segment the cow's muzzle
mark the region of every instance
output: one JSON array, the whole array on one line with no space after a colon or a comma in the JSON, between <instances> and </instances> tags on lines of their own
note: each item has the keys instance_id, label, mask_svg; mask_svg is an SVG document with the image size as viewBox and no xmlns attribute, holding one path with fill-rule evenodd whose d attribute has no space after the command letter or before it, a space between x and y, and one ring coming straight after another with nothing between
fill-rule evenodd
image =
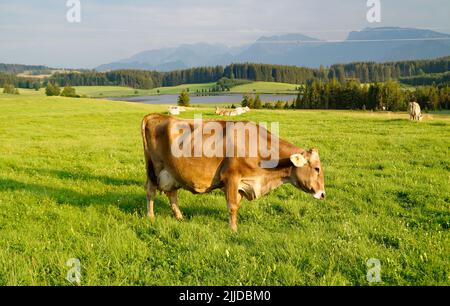
<instances>
[{"instance_id":1,"label":"cow's muzzle","mask_svg":"<svg viewBox=\"0 0 450 306\"><path fill-rule=\"evenodd\" d=\"M313 196L314 198L319 200L324 199L325 199L326 195L325 191L320 191L316 193Z\"/></svg>"}]
</instances>

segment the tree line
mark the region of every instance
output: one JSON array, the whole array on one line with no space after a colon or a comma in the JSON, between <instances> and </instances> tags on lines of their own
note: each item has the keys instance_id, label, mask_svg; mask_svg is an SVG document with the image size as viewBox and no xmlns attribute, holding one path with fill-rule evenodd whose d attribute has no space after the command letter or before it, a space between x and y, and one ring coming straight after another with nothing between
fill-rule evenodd
<instances>
[{"instance_id":1,"label":"tree line","mask_svg":"<svg viewBox=\"0 0 450 306\"><path fill-rule=\"evenodd\" d=\"M420 86L415 90L403 89L397 81L389 81L382 83L375 83L368 85L362 85L360 82L353 80L341 83L334 79L329 82L314 81L302 87L295 102L293 103L292 108L301 109L353 109L372 110L403 111L407 110L408 104L415 101L419 103L424 110L433 110L450 109L450 85L440 86L435 85L427 86Z\"/></svg>"},{"instance_id":2,"label":"tree line","mask_svg":"<svg viewBox=\"0 0 450 306\"><path fill-rule=\"evenodd\" d=\"M302 67L247 63L239 64L233 64L226 66L203 67L167 72L162 72L138 70L120 70L102 73L94 71L84 72L56 73L49 80L63 86L69 84L76 86L127 86L140 89L149 89L157 87L174 86L186 84L218 82L222 78L255 81L278 82L294 84L303 84L314 81L330 81L335 79L342 84L349 80L357 80L362 83L386 82L392 80L399 80L407 85L412 82L407 78L416 77L413 85L430 85L430 78L438 85L448 84L448 76L439 76L425 78L428 74L438 74L448 72L450 65L450 57L431 60L406 61L386 63L365 62L333 65L328 68L322 66L318 69Z\"/></svg>"},{"instance_id":3,"label":"tree line","mask_svg":"<svg viewBox=\"0 0 450 306\"><path fill-rule=\"evenodd\" d=\"M370 85L362 85L358 82L353 80L348 81L343 84L334 79L328 82L316 81L307 84L301 88L296 99L292 101L279 101L262 103L259 95L253 95L245 94L240 106L247 107L254 109L329 109L389 111L406 111L410 102L418 102L424 111L433 111L437 110L450 109L450 86L420 86L415 91L402 88L397 81L390 81L383 83L374 83Z\"/></svg>"},{"instance_id":4,"label":"tree line","mask_svg":"<svg viewBox=\"0 0 450 306\"><path fill-rule=\"evenodd\" d=\"M0 72L0 86L10 84L20 88L33 88L37 82L42 86L47 86L48 82L55 83L61 86L125 86L140 89L152 89L152 88L185 84L218 82L224 78L228 79L227 83L218 84L226 88L236 80L279 82L295 84L306 84L314 81L329 82L336 80L341 84L346 84L350 79L363 83L374 83L398 80L403 83L416 86L421 85L445 85L449 83L450 56L431 60L404 61L387 63L363 62L347 64L339 64L328 67L321 67L317 69L301 67L247 63L239 64L233 64L226 66L203 67L167 72L162 72L139 70L119 70L107 72L85 71L62 73L55 73L51 77L41 80L17 76L11 72ZM25 67L12 67L7 69L19 71Z\"/></svg>"},{"instance_id":5,"label":"tree line","mask_svg":"<svg viewBox=\"0 0 450 306\"><path fill-rule=\"evenodd\" d=\"M230 79L244 79L254 81L258 81L275 82L295 84L302 84L308 81L316 79L320 77L320 70L310 68L290 66L245 63L243 64L232 64L224 68L224 76Z\"/></svg>"},{"instance_id":6,"label":"tree line","mask_svg":"<svg viewBox=\"0 0 450 306\"><path fill-rule=\"evenodd\" d=\"M48 66L36 65L28 65L14 64L10 64L0 63L0 72L5 72L17 74L18 73L22 73L27 71L40 72L46 72L51 71L51 68L47 67Z\"/></svg>"},{"instance_id":7,"label":"tree line","mask_svg":"<svg viewBox=\"0 0 450 306\"><path fill-rule=\"evenodd\" d=\"M10 73L0 72L0 87L4 87L7 85L11 85L18 88L31 89L38 87L40 88L42 85L40 80L35 78L18 77L14 73Z\"/></svg>"},{"instance_id":8,"label":"tree line","mask_svg":"<svg viewBox=\"0 0 450 306\"><path fill-rule=\"evenodd\" d=\"M185 84L217 82L223 75L223 67L218 66L216 67L204 67L168 72L162 72L139 70L118 70L107 72L102 72L90 71L88 72L56 73L48 81L64 86L69 84L73 86L125 86L140 89L150 89L158 87L174 86Z\"/></svg>"},{"instance_id":9,"label":"tree line","mask_svg":"<svg viewBox=\"0 0 450 306\"><path fill-rule=\"evenodd\" d=\"M413 86L428 85L441 85L450 84L450 71L447 72L441 73L439 73L425 74L417 76L402 78L401 77L400 82L404 84Z\"/></svg>"},{"instance_id":10,"label":"tree line","mask_svg":"<svg viewBox=\"0 0 450 306\"><path fill-rule=\"evenodd\" d=\"M114 70L116 71L104 72L98 72L94 71L82 72L60 73L56 73L49 78L47 82L55 83L61 86L71 85L72 86L123 86L141 89L150 89L161 86L162 80L162 74L158 72L139 70Z\"/></svg>"},{"instance_id":11,"label":"tree line","mask_svg":"<svg viewBox=\"0 0 450 306\"><path fill-rule=\"evenodd\" d=\"M422 76L426 74L432 74L448 72L450 67L450 56L441 58L426 60L403 61L382 63L370 62L358 62L347 64L340 64L332 65L328 70L327 77L330 81L334 78L338 79L341 83L348 79L357 79L362 83L385 82L391 80L402 80L402 78L410 78L416 76ZM428 85L417 82L415 85Z\"/></svg>"},{"instance_id":12,"label":"tree line","mask_svg":"<svg viewBox=\"0 0 450 306\"><path fill-rule=\"evenodd\" d=\"M56 73L49 80L62 86L69 84L73 86L127 86L140 89L150 89L158 87L175 86L185 84L205 83L218 82L225 78L229 80L240 80L239 82L229 81L225 84L222 83L218 85L228 89L230 84L243 83L242 80L255 81L281 82L285 83L300 84L316 78L320 75L315 69L289 66L254 64L246 63L248 64L233 64L225 67L219 66L194 68L168 72L161 72L138 70L120 70L108 72L100 72L92 71L88 72Z\"/></svg>"}]
</instances>

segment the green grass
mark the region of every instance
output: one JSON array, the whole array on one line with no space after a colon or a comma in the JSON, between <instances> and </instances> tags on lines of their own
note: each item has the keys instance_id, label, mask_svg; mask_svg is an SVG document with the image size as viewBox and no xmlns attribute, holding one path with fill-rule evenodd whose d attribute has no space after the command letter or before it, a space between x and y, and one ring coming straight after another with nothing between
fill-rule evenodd
<instances>
[{"instance_id":1,"label":"green grass","mask_svg":"<svg viewBox=\"0 0 450 306\"><path fill-rule=\"evenodd\" d=\"M207 91L214 87L217 83L208 83L204 84L188 84L170 87L162 87L150 90L152 94L158 94L158 90L160 94L178 94L182 92L184 90L189 90L190 94L195 94L197 90L200 92L203 90Z\"/></svg>"},{"instance_id":2,"label":"green grass","mask_svg":"<svg viewBox=\"0 0 450 306\"><path fill-rule=\"evenodd\" d=\"M38 91L37 91L33 89L26 89L18 88L19 92L19 95L15 97L32 96L41 96L45 94L45 89L41 89ZM3 93L4 88L0 88L0 98L2 95L6 97L7 95ZM13 94L12 96L14 96ZM10 96L11 98L11 95Z\"/></svg>"},{"instance_id":3,"label":"green grass","mask_svg":"<svg viewBox=\"0 0 450 306\"><path fill-rule=\"evenodd\" d=\"M190 93L194 93L198 90L208 90L212 88L216 83L208 83L204 84L191 84L169 87L164 87L156 88L149 90L136 89L127 87L113 86L75 86L77 94L81 95L85 95L89 97L113 97L136 96L154 95L161 94L178 94L185 90L189 89Z\"/></svg>"},{"instance_id":4,"label":"green grass","mask_svg":"<svg viewBox=\"0 0 450 306\"><path fill-rule=\"evenodd\" d=\"M76 93L80 95L84 95L90 97L121 97L125 96L144 95L148 95L150 92L150 90L140 90L128 87L114 86L75 86Z\"/></svg>"},{"instance_id":5,"label":"green grass","mask_svg":"<svg viewBox=\"0 0 450 306\"><path fill-rule=\"evenodd\" d=\"M147 113L165 111L166 107L106 101L52 97L26 93L20 96L0 95L0 285L68 285L66 261L71 258L81 259L82 285L366 285L367 259L378 258L381 262L381 285L449 285L450 165L449 151L450 119L448 115L428 115L423 123L408 122L406 114L324 111L252 111L241 118L257 121L280 121L281 136L302 147L316 146L320 151L325 170L328 199L320 202L290 186L284 186L256 202L244 202L240 211L238 235L228 229L225 199L219 191L206 195L195 195L181 191L180 205L186 219L182 222L174 221L166 198L159 195L155 205L156 219L153 224L145 218L144 165L140 129L141 118ZM216 118L212 109L201 109L205 117ZM193 110L182 116L193 117Z\"/></svg>"},{"instance_id":6,"label":"green grass","mask_svg":"<svg viewBox=\"0 0 450 306\"><path fill-rule=\"evenodd\" d=\"M136 89L127 87L115 86L75 86L77 94L95 98L106 97L144 96L146 95L169 94L178 94L185 90L189 90L191 94L195 94L197 90L201 93L202 90L207 91L213 88L217 84L213 82L214 83L198 84L188 84L170 87L161 87L148 90ZM248 84L237 86L231 89L231 93L274 93L278 94L287 93L296 93L296 89L298 85L270 82L254 82Z\"/></svg>"},{"instance_id":7,"label":"green grass","mask_svg":"<svg viewBox=\"0 0 450 306\"><path fill-rule=\"evenodd\" d=\"M231 92L236 93L269 93L267 94L274 93L280 93L278 94L287 93L297 93L299 85L271 82L254 82L252 83L246 84L234 87L231 90Z\"/></svg>"},{"instance_id":8,"label":"green grass","mask_svg":"<svg viewBox=\"0 0 450 306\"><path fill-rule=\"evenodd\" d=\"M442 110L440 111L434 111L430 112L431 114L442 115L450 115L450 110Z\"/></svg>"}]
</instances>

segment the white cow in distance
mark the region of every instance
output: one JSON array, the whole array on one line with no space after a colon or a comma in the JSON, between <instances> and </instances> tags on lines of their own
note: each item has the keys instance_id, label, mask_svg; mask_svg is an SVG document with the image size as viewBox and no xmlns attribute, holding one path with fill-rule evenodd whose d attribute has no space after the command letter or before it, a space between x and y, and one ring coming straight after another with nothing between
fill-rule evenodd
<instances>
[{"instance_id":1,"label":"white cow in distance","mask_svg":"<svg viewBox=\"0 0 450 306\"><path fill-rule=\"evenodd\" d=\"M247 107L240 107L236 108L237 113L240 115L246 113L250 111L250 108L246 106Z\"/></svg>"},{"instance_id":2,"label":"white cow in distance","mask_svg":"<svg viewBox=\"0 0 450 306\"><path fill-rule=\"evenodd\" d=\"M421 111L420 105L416 102L410 102L408 106L408 112L410 116L410 120L415 121L422 121L423 117Z\"/></svg>"},{"instance_id":3,"label":"white cow in distance","mask_svg":"<svg viewBox=\"0 0 450 306\"><path fill-rule=\"evenodd\" d=\"M248 107L239 107L235 109L219 109L217 106L216 108L216 114L222 116L238 116L246 113L250 111L250 108Z\"/></svg>"},{"instance_id":4,"label":"white cow in distance","mask_svg":"<svg viewBox=\"0 0 450 306\"><path fill-rule=\"evenodd\" d=\"M180 115L181 112L185 112L186 110L186 108L185 107L177 106L170 106L168 110L169 114L173 116Z\"/></svg>"}]
</instances>

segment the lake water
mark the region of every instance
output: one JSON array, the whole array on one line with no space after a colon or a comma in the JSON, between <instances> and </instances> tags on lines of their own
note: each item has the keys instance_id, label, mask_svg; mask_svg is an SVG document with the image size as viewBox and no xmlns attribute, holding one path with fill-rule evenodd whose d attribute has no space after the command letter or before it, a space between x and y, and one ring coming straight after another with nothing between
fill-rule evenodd
<instances>
[{"instance_id":1,"label":"lake water","mask_svg":"<svg viewBox=\"0 0 450 306\"><path fill-rule=\"evenodd\" d=\"M128 97L116 98L118 97L107 98L108 100L119 101L133 102L137 103L152 104L177 104L178 95L174 95L170 94L170 95L139 96L137 97ZM202 96L190 95L190 104L211 104L234 103L239 104L243 98L243 94L222 94L224 95ZM297 95L281 94L260 94L260 97L263 103L266 102L275 102L279 100L284 101L288 101L290 102L296 99Z\"/></svg>"}]
</instances>

